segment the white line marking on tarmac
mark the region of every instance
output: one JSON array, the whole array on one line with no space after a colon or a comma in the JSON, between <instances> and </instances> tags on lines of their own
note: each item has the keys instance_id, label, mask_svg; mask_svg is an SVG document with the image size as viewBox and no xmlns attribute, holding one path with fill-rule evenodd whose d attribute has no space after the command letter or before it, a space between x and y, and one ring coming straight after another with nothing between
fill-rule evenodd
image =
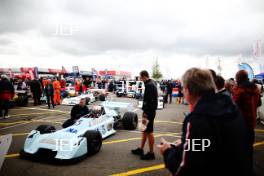
<instances>
[{"instance_id":1,"label":"white line marking on tarmac","mask_svg":"<svg viewBox=\"0 0 264 176\"><path fill-rule=\"evenodd\" d=\"M0 128L0 131L7 129L8 129L19 126L25 125L33 122L31 121L27 122L26 122L15 125L2 128ZM48 118L51 118L49 117L44 117L46 118L37 119L40 120L44 120Z\"/></svg>"},{"instance_id":2,"label":"white line marking on tarmac","mask_svg":"<svg viewBox=\"0 0 264 176\"><path fill-rule=\"evenodd\" d=\"M44 107L48 107L48 105L43 105L41 106L37 106L41 108Z\"/></svg>"},{"instance_id":3,"label":"white line marking on tarmac","mask_svg":"<svg viewBox=\"0 0 264 176\"><path fill-rule=\"evenodd\" d=\"M134 133L141 134L142 132L137 130L133 131L123 130L124 129L119 129L116 131L122 131L120 132L125 131L130 133ZM159 133L164 133L177 134L181 134L181 132L176 133L178 132L167 132L155 130L154 133L155 134L156 133L161 134Z\"/></svg>"},{"instance_id":4,"label":"white line marking on tarmac","mask_svg":"<svg viewBox=\"0 0 264 176\"><path fill-rule=\"evenodd\" d=\"M23 108L19 108L22 109L35 110L47 111L52 112L66 113L70 114L70 112L68 111L55 110L49 109L37 108L25 107Z\"/></svg>"},{"instance_id":5,"label":"white line marking on tarmac","mask_svg":"<svg viewBox=\"0 0 264 176\"><path fill-rule=\"evenodd\" d=\"M46 120L65 120L69 119L69 117L67 118L54 116L53 116L46 117Z\"/></svg>"}]
</instances>

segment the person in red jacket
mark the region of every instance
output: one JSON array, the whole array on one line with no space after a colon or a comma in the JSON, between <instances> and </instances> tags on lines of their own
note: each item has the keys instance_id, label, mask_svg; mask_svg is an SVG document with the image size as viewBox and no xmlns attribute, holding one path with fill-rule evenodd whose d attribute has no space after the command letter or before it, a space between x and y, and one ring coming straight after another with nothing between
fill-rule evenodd
<instances>
[{"instance_id":1,"label":"person in red jacket","mask_svg":"<svg viewBox=\"0 0 264 176\"><path fill-rule=\"evenodd\" d=\"M260 93L258 88L254 83L249 81L247 72L243 70L241 70L237 72L236 76L236 80L237 84L234 88L232 94L233 100L237 105L242 114L243 117L246 124L248 138L247 142L251 158L251 163L253 166L253 146L255 139L255 134L254 130L256 126L257 108L260 104L261 100L260 99Z\"/></svg>"},{"instance_id":2,"label":"person in red jacket","mask_svg":"<svg viewBox=\"0 0 264 176\"><path fill-rule=\"evenodd\" d=\"M10 81L9 81L7 76L6 75L2 75L1 77L0 86L0 111L1 109L0 117L8 118L9 117L8 112L9 105L9 101L13 99L14 95L14 87Z\"/></svg>"},{"instance_id":3,"label":"person in red jacket","mask_svg":"<svg viewBox=\"0 0 264 176\"><path fill-rule=\"evenodd\" d=\"M80 92L80 84L79 80L76 80L75 83L75 90L76 94L79 94Z\"/></svg>"},{"instance_id":4,"label":"person in red jacket","mask_svg":"<svg viewBox=\"0 0 264 176\"><path fill-rule=\"evenodd\" d=\"M60 82L61 88L65 88L66 87L66 83L65 79L61 79Z\"/></svg>"},{"instance_id":5,"label":"person in red jacket","mask_svg":"<svg viewBox=\"0 0 264 176\"><path fill-rule=\"evenodd\" d=\"M82 92L85 93L86 93L88 89L84 83L82 85Z\"/></svg>"}]
</instances>

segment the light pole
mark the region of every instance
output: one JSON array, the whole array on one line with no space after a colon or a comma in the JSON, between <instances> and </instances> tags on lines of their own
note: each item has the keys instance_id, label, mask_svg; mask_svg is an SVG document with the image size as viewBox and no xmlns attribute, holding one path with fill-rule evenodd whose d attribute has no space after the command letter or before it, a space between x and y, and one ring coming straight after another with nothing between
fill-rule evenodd
<instances>
[{"instance_id":1,"label":"light pole","mask_svg":"<svg viewBox=\"0 0 264 176\"><path fill-rule=\"evenodd\" d=\"M221 59L222 58L218 57L218 66L217 67L218 73L221 77L222 66L221 65Z\"/></svg>"}]
</instances>

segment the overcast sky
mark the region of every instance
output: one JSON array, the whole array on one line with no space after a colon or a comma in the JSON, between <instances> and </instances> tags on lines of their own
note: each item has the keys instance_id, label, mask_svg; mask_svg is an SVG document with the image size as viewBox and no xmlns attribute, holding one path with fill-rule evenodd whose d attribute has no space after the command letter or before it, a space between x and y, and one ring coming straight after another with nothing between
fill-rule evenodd
<instances>
[{"instance_id":1,"label":"overcast sky","mask_svg":"<svg viewBox=\"0 0 264 176\"><path fill-rule=\"evenodd\" d=\"M0 0L0 67L23 67L34 66L52 68L60 68L64 66L70 71L72 66L77 65L83 70L89 70L93 67L97 69L115 69L129 71L136 75L142 68L150 71L154 61L158 58L164 77L180 77L186 69L194 66L201 67L207 66L216 70L218 57L222 58L223 74L227 78L235 74L238 58L250 59L252 55L252 46L255 41L264 39L264 0L159 0L56 0L4 0Z\"/></svg>"}]
</instances>

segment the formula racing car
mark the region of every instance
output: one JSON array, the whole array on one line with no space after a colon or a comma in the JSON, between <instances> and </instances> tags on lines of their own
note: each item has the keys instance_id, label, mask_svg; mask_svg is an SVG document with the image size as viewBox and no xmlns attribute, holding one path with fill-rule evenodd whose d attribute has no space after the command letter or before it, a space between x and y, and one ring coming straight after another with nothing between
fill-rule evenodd
<instances>
[{"instance_id":1,"label":"formula racing car","mask_svg":"<svg viewBox=\"0 0 264 176\"><path fill-rule=\"evenodd\" d=\"M124 129L131 130L137 129L138 118L136 113L130 111L132 107L129 103L109 102L105 102L98 106L94 106L89 114L85 115L75 122L72 126L56 131L55 127L50 125L39 125L36 129L31 131L28 135L25 141L24 146L20 153L22 158L27 158L37 160L51 161L58 161L62 162L67 161L79 161L87 156L92 155L100 151L102 144L102 139L110 136L116 133L115 127L122 125ZM125 112L122 118L121 116L121 112L124 108Z\"/></svg>"},{"instance_id":2,"label":"formula racing car","mask_svg":"<svg viewBox=\"0 0 264 176\"><path fill-rule=\"evenodd\" d=\"M96 100L105 101L107 96L108 96L108 92L104 89L89 89L89 90L94 96Z\"/></svg>"},{"instance_id":3,"label":"formula racing car","mask_svg":"<svg viewBox=\"0 0 264 176\"><path fill-rule=\"evenodd\" d=\"M86 92L81 94L81 95L74 97L68 97L63 99L62 104L63 105L72 105L70 106L74 105L79 104L80 100L84 98L86 99L86 105L90 104L96 101L96 100L93 94L89 91Z\"/></svg>"}]
</instances>

